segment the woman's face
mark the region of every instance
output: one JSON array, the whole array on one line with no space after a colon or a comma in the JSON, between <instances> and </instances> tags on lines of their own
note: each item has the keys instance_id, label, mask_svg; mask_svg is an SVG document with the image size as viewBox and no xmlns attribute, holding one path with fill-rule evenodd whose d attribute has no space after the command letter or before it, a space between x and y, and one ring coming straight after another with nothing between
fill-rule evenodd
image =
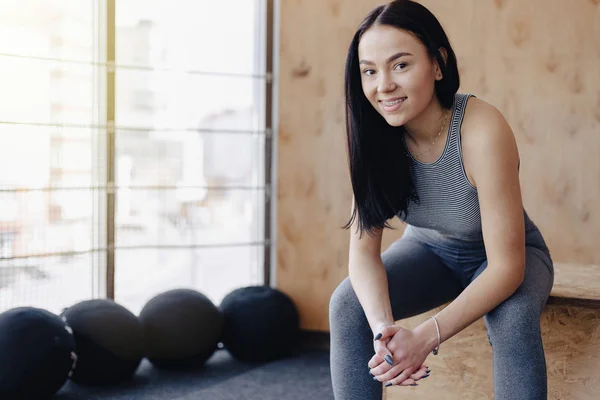
<instances>
[{"instance_id":1,"label":"woman's face","mask_svg":"<svg viewBox=\"0 0 600 400\"><path fill-rule=\"evenodd\" d=\"M363 33L358 48L361 78L363 91L366 97L374 107L385 119L391 126L402 126L416 117L428 107L435 94L434 87L435 81L441 78L440 70L436 62L431 59L424 45L411 33L386 25L374 25Z\"/></svg>"}]
</instances>

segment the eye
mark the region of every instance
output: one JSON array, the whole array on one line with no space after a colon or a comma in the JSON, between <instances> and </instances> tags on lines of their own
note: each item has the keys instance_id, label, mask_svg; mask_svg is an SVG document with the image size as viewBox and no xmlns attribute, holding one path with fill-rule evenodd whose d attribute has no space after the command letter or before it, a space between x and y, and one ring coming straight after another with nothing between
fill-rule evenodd
<instances>
[{"instance_id":1,"label":"eye","mask_svg":"<svg viewBox=\"0 0 600 400\"><path fill-rule=\"evenodd\" d=\"M370 76L374 74L376 72L372 69L365 69L364 71L363 69L363 74L364 74L368 76Z\"/></svg>"},{"instance_id":2,"label":"eye","mask_svg":"<svg viewBox=\"0 0 600 400\"><path fill-rule=\"evenodd\" d=\"M394 66L394 70L399 70L404 69L407 65L407 63L401 62L403 63L399 63Z\"/></svg>"}]
</instances>

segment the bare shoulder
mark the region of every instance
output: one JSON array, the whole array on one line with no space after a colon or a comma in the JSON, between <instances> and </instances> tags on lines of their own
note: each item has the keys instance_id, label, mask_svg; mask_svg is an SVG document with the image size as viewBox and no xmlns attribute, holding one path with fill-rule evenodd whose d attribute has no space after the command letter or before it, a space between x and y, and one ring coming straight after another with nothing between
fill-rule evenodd
<instances>
[{"instance_id":1,"label":"bare shoulder","mask_svg":"<svg viewBox=\"0 0 600 400\"><path fill-rule=\"evenodd\" d=\"M477 171L484 163L489 163L492 159L496 159L513 164L518 168L519 158L515 137L512 130L502 113L494 106L483 100L472 96L467 103L461 129L461 137L463 156L466 170L471 183L475 183Z\"/></svg>"},{"instance_id":2,"label":"bare shoulder","mask_svg":"<svg viewBox=\"0 0 600 400\"><path fill-rule=\"evenodd\" d=\"M485 101L475 97L471 97L467 103L464 117L461 129L461 138L465 145L471 144L476 145L482 141L496 140L509 139L514 137L511 129L508 123L502 114L496 107Z\"/></svg>"}]
</instances>

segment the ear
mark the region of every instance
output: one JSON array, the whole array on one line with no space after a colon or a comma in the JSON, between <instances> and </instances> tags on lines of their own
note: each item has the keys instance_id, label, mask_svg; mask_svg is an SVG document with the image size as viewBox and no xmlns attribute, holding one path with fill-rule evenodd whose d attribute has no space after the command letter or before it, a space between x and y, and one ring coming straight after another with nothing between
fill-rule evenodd
<instances>
[{"instance_id":1,"label":"ear","mask_svg":"<svg viewBox=\"0 0 600 400\"><path fill-rule=\"evenodd\" d=\"M444 79L438 62L437 59L434 59L434 76L437 81ZM446 49L442 47L438 49L445 64L446 62L447 64L447 58L448 54Z\"/></svg>"}]
</instances>

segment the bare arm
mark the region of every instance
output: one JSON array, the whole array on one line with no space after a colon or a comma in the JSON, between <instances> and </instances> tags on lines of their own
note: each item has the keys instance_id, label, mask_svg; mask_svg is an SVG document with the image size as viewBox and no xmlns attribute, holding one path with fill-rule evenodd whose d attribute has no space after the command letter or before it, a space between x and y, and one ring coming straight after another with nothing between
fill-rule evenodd
<instances>
[{"instance_id":1,"label":"bare arm","mask_svg":"<svg viewBox=\"0 0 600 400\"><path fill-rule=\"evenodd\" d=\"M525 265L524 215L518 173L518 152L513 133L501 114L493 107L473 98L476 113L469 123L472 134L464 143L464 154L468 159L472 178L477 188L481 212L483 236L488 260L488 265L484 272L467 287L456 299L437 315L442 342L447 340L492 310L515 292L523 281ZM431 350L437 346L437 334L434 321L430 319L415 329L416 333L426 341L425 346Z\"/></svg>"},{"instance_id":2,"label":"bare arm","mask_svg":"<svg viewBox=\"0 0 600 400\"><path fill-rule=\"evenodd\" d=\"M387 277L381 258L382 229L371 235L365 233L361 238L354 224L351 229L349 252L349 277L353 288L361 304L374 335L378 333L380 327L394 324L389 297Z\"/></svg>"}]
</instances>

